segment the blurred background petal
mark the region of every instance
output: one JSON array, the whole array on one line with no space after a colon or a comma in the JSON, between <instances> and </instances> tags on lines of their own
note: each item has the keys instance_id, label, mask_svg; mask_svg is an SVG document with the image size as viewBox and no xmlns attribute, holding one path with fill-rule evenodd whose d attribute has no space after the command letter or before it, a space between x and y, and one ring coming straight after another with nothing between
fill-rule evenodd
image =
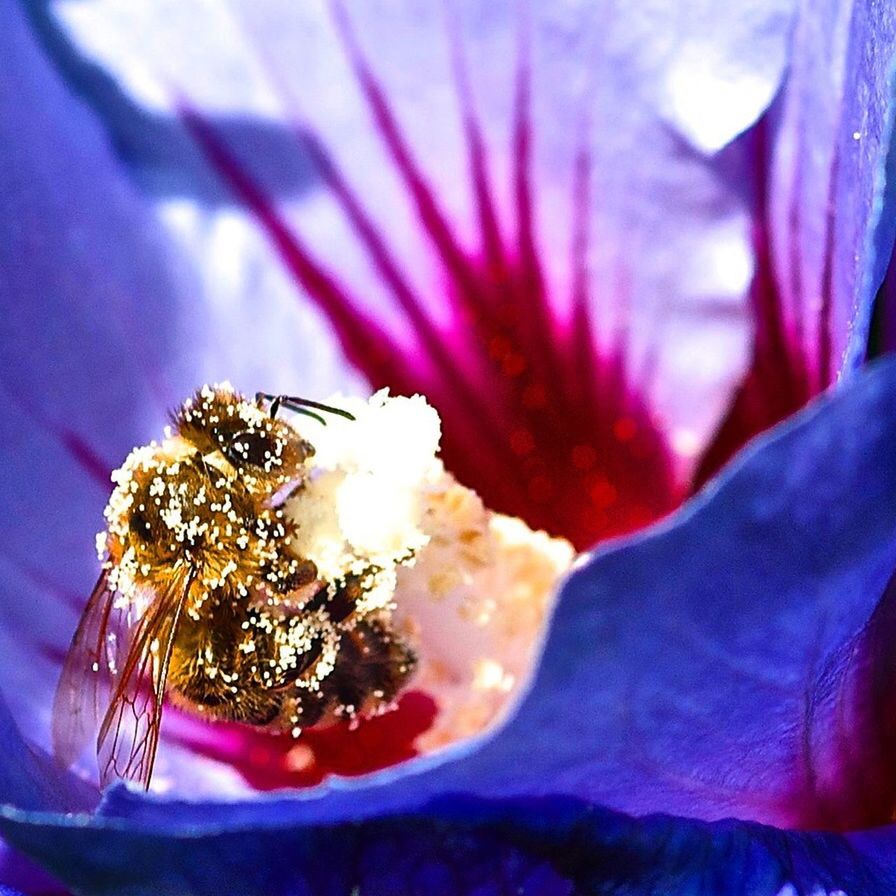
<instances>
[{"instance_id":1,"label":"blurred background petal","mask_svg":"<svg viewBox=\"0 0 896 896\"><path fill-rule=\"evenodd\" d=\"M27 728L46 733L53 674L46 667L69 640L77 611L96 574L96 559L87 536L97 528L108 493L108 474L137 438L149 436L189 376L189 356L177 347L184 322L175 262L157 222L121 172L93 118L73 99L44 59L16 5L6 4L0 14L4 76L0 83L0 126L6 162L0 175L0 302L0 399L3 403L0 473L6 510L0 572L2 576L0 683L20 721L41 721Z\"/></svg>"},{"instance_id":2,"label":"blurred background petal","mask_svg":"<svg viewBox=\"0 0 896 896\"><path fill-rule=\"evenodd\" d=\"M245 287L256 284L270 297L301 293L330 315L349 359L376 385L427 392L448 422L445 450L449 464L493 505L583 544L642 525L677 504L688 472L701 484L749 438L793 412L837 376L850 338L852 364L864 354L871 300L885 262L864 263L871 240L883 259L892 244L891 215L880 214L883 161L888 141L887 78L893 54L893 15L881 6L775 0L725 7L697 0L676 4L480 4L238 3L126 8L105 0L30 4L36 27L72 84L100 115L123 157L232 310L246 305ZM427 327L486 406L509 456L492 459L487 437L464 433L464 418L483 414L432 358ZM230 157L206 159L223 179L217 181L172 109L185 95ZM292 239L338 291L337 303L293 264L291 285L266 242ZM510 314L532 318L528 344L524 327L472 326L466 312L488 319L510 276ZM641 488L613 426L645 434L637 450L641 469L661 472ZM547 495L545 471L558 463L570 470L569 488ZM607 425L574 426L558 440L558 422L581 419L584 405ZM521 468L523 481L504 493L493 485L510 463ZM543 355L549 395L539 406L536 358ZM248 209L222 210L227 183ZM254 181L263 202L253 202L233 178ZM848 210L831 228L826 196ZM468 471L455 435L480 457ZM586 470L582 444L597 448L596 471ZM382 357L404 354L403 364L382 364ZM354 315L355 337L338 321ZM573 357L596 352L589 368ZM366 329L375 348L358 349Z\"/></svg>"},{"instance_id":3,"label":"blurred background petal","mask_svg":"<svg viewBox=\"0 0 896 896\"><path fill-rule=\"evenodd\" d=\"M771 108L746 137L755 160L753 240L756 266L749 297L755 323L750 367L712 441L704 450L693 481L699 486L711 476L752 436L785 418L866 358L874 297L891 254L896 220L893 171L887 172L887 157L894 152L892 121L894 103L891 76L896 55L896 17L888 5L815 0L801 3L793 40L792 57L784 86ZM887 344L883 331L889 310L884 295L879 304L875 351Z\"/></svg>"},{"instance_id":4,"label":"blurred background petal","mask_svg":"<svg viewBox=\"0 0 896 896\"><path fill-rule=\"evenodd\" d=\"M44 870L0 840L0 893L4 896L69 896L69 890L53 878Z\"/></svg>"},{"instance_id":5,"label":"blurred background petal","mask_svg":"<svg viewBox=\"0 0 896 896\"><path fill-rule=\"evenodd\" d=\"M772 259L786 324L808 364L810 378L824 385L834 380L846 362L853 367L865 358L872 295L881 281L889 261L895 227L892 188L885 192L884 166L891 140L893 93L892 75L896 40L896 11L888 4L843 3L836 0L802 0L795 33L793 60L784 89L770 116L772 148L769 219ZM875 237L878 221L883 229Z\"/></svg>"},{"instance_id":6,"label":"blurred background petal","mask_svg":"<svg viewBox=\"0 0 896 896\"><path fill-rule=\"evenodd\" d=\"M167 838L139 837L116 826L85 831L73 823L56 829L55 863L66 866L75 885L97 896L117 894L188 893L205 896L232 891L235 880L245 896L284 896L305 892L317 896L342 896L357 888L361 893L417 896L512 893L527 896L612 892L634 896L690 896L696 892L732 896L841 896L887 896L896 882L893 828L857 835L790 832L732 820L705 824L661 815L637 819L563 798L492 802L449 798L426 812L377 820L361 826L345 825L298 830L272 825L257 839L235 829ZM36 844L46 835L40 818L19 816L17 834L23 843ZM89 868L83 858L85 849L96 864ZM6 810L0 824L7 826L13 813Z\"/></svg>"},{"instance_id":7,"label":"blurred background petal","mask_svg":"<svg viewBox=\"0 0 896 896\"><path fill-rule=\"evenodd\" d=\"M51 698L61 660L98 570L91 536L100 526L111 473L131 447L159 434L169 409L199 382L228 377L250 389L262 384L275 390L302 382L323 393L352 382L334 363L336 355L315 337L314 323L294 309L276 311L280 321L291 313L304 351L273 353L269 337L271 305L263 294L254 310L264 325L255 327L234 316L224 295L209 305L202 280L182 256L125 170L92 112L73 96L35 37L20 5L7 3L0 12L0 52L4 74L0 82L0 138L5 150L0 182L0 402L0 485L5 507L0 569L0 689L30 740L48 746ZM201 789L211 776L216 792L236 781L211 762L197 762L189 771ZM180 750L181 763L189 765L189 754ZM6 872L18 861L6 857Z\"/></svg>"}]
</instances>

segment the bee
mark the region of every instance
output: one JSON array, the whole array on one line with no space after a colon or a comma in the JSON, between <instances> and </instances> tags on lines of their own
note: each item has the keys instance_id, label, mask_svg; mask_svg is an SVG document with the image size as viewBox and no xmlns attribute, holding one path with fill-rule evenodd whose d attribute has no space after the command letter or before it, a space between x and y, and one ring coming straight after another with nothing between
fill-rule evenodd
<instances>
[{"instance_id":1,"label":"bee","mask_svg":"<svg viewBox=\"0 0 896 896\"><path fill-rule=\"evenodd\" d=\"M228 720L294 734L325 719L375 711L391 701L415 668L415 653L392 629L384 611L362 611L366 572L351 571L340 581L322 582L315 564L290 548L298 524L284 512L283 501L306 483L314 449L278 411L282 408L324 421L321 412L353 418L345 411L300 398L259 393L253 402L228 386L204 386L172 414L165 440L134 449L112 478L115 486L104 513L107 528L97 537L103 568L84 610L63 665L53 707L54 752L66 767L74 763L94 736L102 784L122 777L150 787L165 700L208 719Z\"/></svg>"}]
</instances>

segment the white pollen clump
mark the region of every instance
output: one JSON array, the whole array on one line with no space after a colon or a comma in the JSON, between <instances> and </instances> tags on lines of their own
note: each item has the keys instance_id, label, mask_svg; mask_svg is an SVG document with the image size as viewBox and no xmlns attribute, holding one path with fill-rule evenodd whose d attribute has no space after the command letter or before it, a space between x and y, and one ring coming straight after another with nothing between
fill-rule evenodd
<instances>
[{"instance_id":1,"label":"white pollen clump","mask_svg":"<svg viewBox=\"0 0 896 896\"><path fill-rule=\"evenodd\" d=\"M328 414L326 426L299 420L296 425L315 448L308 484L287 501L287 511L300 527L292 546L296 553L314 561L323 579L330 580L374 566L385 573L408 560L429 541L422 528L425 490L443 471L437 456L440 436L439 414L421 397L390 397L386 389L365 400L335 397L328 402L355 415L355 421ZM383 593L392 583L382 582Z\"/></svg>"},{"instance_id":2,"label":"white pollen clump","mask_svg":"<svg viewBox=\"0 0 896 896\"><path fill-rule=\"evenodd\" d=\"M327 403L354 414L354 421L328 414L326 427L298 419L297 426L315 446L314 465L324 469L339 469L349 472L364 472L388 478L393 481L413 484L423 479L433 467L441 436L441 426L438 414L420 394L410 397L390 397L387 389L382 389L366 401L357 397L345 398L338 396L329 399Z\"/></svg>"}]
</instances>

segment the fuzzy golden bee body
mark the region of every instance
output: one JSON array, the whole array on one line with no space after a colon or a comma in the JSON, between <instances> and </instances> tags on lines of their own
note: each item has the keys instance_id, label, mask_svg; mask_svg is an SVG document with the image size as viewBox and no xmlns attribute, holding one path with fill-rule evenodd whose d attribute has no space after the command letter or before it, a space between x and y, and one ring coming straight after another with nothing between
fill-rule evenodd
<instances>
[{"instance_id":1,"label":"fuzzy golden bee body","mask_svg":"<svg viewBox=\"0 0 896 896\"><path fill-rule=\"evenodd\" d=\"M392 630L386 613L359 611L365 576L354 571L338 581L321 581L314 563L295 554L291 547L298 524L283 512L282 499L302 487L313 448L276 412L281 405L317 417L307 406L347 416L344 412L302 400L260 395L254 403L227 387L203 387L173 415L171 434L162 442L135 449L113 477L115 486L105 512L107 528L98 538L105 565L76 631L63 670L54 706L54 742L57 755L68 765L76 759L98 724L97 748L104 782L120 776L150 785L164 698L205 718L226 719L278 730L300 730L330 716L353 716L379 707L391 700L414 668L413 652Z\"/></svg>"}]
</instances>

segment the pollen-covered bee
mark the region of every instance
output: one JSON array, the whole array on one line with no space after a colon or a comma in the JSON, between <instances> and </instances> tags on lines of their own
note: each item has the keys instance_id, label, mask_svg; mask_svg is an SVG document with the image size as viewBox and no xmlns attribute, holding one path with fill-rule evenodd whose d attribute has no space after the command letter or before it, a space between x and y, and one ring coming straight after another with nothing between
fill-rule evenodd
<instances>
[{"instance_id":1,"label":"pollen-covered bee","mask_svg":"<svg viewBox=\"0 0 896 896\"><path fill-rule=\"evenodd\" d=\"M387 613L364 610L365 571L351 570L340 581L321 581L314 563L291 550L298 523L283 511L283 501L305 483L314 449L278 411L281 407L325 421L316 411L351 417L347 412L301 399L259 393L254 403L226 386L205 386L176 411L164 441L135 449L112 477L115 487L105 510L106 528L97 538L104 566L77 628L63 668L53 708L54 749L62 763L73 764L95 733L102 782L125 777L149 786L157 747L164 699L206 717L296 732L328 717L349 716L379 708L391 700L415 668L414 653L392 629Z\"/></svg>"}]
</instances>

